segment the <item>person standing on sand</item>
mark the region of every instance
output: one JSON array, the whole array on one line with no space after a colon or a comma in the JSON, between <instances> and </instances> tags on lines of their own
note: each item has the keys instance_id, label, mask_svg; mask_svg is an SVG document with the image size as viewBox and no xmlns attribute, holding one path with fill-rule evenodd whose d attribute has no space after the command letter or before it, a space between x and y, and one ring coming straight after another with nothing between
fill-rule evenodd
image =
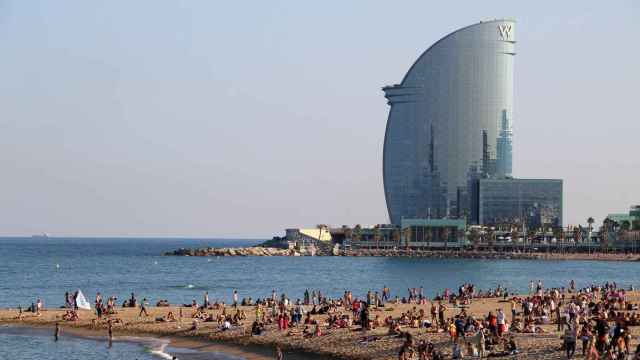
<instances>
[{"instance_id":1,"label":"person standing on sand","mask_svg":"<svg viewBox=\"0 0 640 360\"><path fill-rule=\"evenodd\" d=\"M441 302L439 302L438 305L439 325L443 327L443 330L445 327L445 313L447 309L447 307Z\"/></svg>"},{"instance_id":2,"label":"person standing on sand","mask_svg":"<svg viewBox=\"0 0 640 360\"><path fill-rule=\"evenodd\" d=\"M203 299L203 308L205 308L205 309L209 307L209 297L208 292L207 290L204 294Z\"/></svg>"},{"instance_id":3,"label":"person standing on sand","mask_svg":"<svg viewBox=\"0 0 640 360\"><path fill-rule=\"evenodd\" d=\"M238 293L236 289L234 289L232 294L233 304L234 308L237 308L238 302Z\"/></svg>"},{"instance_id":4,"label":"person standing on sand","mask_svg":"<svg viewBox=\"0 0 640 360\"><path fill-rule=\"evenodd\" d=\"M41 299L39 298L38 297L36 304L36 312L37 316L39 316L41 315L41 311L43 308L43 303Z\"/></svg>"}]
</instances>

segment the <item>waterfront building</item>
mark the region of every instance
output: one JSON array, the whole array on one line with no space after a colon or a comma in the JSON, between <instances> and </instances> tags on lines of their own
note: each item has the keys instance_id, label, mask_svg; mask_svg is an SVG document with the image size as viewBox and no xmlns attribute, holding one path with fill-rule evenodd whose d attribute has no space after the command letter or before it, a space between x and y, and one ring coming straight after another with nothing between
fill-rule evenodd
<instances>
[{"instance_id":1,"label":"waterfront building","mask_svg":"<svg viewBox=\"0 0 640 360\"><path fill-rule=\"evenodd\" d=\"M404 241L409 247L416 248L434 248L457 247L466 245L466 221L462 219L412 219L402 218L401 225Z\"/></svg>"},{"instance_id":2,"label":"waterfront building","mask_svg":"<svg viewBox=\"0 0 640 360\"><path fill-rule=\"evenodd\" d=\"M322 227L318 227L316 228L291 228L285 230L286 237L286 241L302 244L310 243L314 243L319 241L324 242L331 242L332 238L331 233L328 228Z\"/></svg>"},{"instance_id":3,"label":"waterfront building","mask_svg":"<svg viewBox=\"0 0 640 360\"><path fill-rule=\"evenodd\" d=\"M473 181L472 194L471 222L475 224L491 225L504 224L524 224L528 228L534 230L547 227L560 228L563 223L563 181L556 179L537 179L489 178L487 179L477 179Z\"/></svg>"},{"instance_id":4,"label":"waterfront building","mask_svg":"<svg viewBox=\"0 0 640 360\"><path fill-rule=\"evenodd\" d=\"M620 226L624 225L629 227L630 228L640 227L640 205L636 205L631 207L629 213L616 213L607 215L606 219L607 219L616 223ZM628 223L627 225L624 223Z\"/></svg>"},{"instance_id":5,"label":"waterfront building","mask_svg":"<svg viewBox=\"0 0 640 360\"><path fill-rule=\"evenodd\" d=\"M465 27L447 35L432 45L415 61L399 84L382 88L390 106L384 141L383 162L384 191L390 219L393 224L400 225L403 218L465 218L470 212L470 185L473 180L484 177L500 177L511 176L512 162L513 74L515 48L515 22L511 20L492 20Z\"/></svg>"}]
</instances>

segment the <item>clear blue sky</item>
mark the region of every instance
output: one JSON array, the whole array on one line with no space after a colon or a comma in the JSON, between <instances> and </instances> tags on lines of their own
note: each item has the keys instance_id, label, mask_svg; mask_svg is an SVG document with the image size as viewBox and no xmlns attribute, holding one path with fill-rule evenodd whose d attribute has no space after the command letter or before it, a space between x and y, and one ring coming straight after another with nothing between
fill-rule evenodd
<instances>
[{"instance_id":1,"label":"clear blue sky","mask_svg":"<svg viewBox=\"0 0 640 360\"><path fill-rule=\"evenodd\" d=\"M271 237L286 227L387 222L382 183L382 146L388 109L380 87L399 82L411 64L431 44L453 30L483 20L510 16L517 20L516 94L514 120L514 174L519 177L563 178L565 182L565 224L576 224L593 215L599 222L608 212L624 212L632 203L640 203L639 113L640 93L640 1L470 1L466 2L388 1L36 1L0 0L0 236L47 232L55 235Z\"/></svg>"}]
</instances>

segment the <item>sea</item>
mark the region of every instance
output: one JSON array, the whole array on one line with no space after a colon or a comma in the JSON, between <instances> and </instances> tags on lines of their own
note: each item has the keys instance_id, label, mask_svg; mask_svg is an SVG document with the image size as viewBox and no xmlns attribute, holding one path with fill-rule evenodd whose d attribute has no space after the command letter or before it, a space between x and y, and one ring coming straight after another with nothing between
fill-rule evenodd
<instances>
[{"instance_id":1,"label":"sea","mask_svg":"<svg viewBox=\"0 0 640 360\"><path fill-rule=\"evenodd\" d=\"M188 304L194 299L201 303L204 292L208 292L210 300L230 302L233 290L237 290L240 298L249 297L253 299L270 296L273 290L294 300L302 297L305 289L321 291L324 296L338 297L348 290L363 298L368 290L378 290L387 285L394 296L406 296L408 288L423 287L426 296L433 296L447 288L454 290L463 283L473 283L481 290L494 289L499 285L511 292L527 292L529 281L543 281L545 287L563 287L573 279L579 287L614 281L620 286L637 288L640 283L640 262L437 259L377 257L190 257L162 256L164 252L182 248L213 247L240 247L256 245L263 240L135 238L0 238L0 308L26 309L39 298L47 308L63 306L65 292L82 291L91 303L98 291L104 297L117 296L119 304L134 293L138 299L146 298L151 305L162 299L174 304ZM178 353L180 358L194 358L194 354L170 347L157 339L126 338L114 342L110 348L103 339L65 337L54 343L51 331L0 326L0 359L147 359L168 358ZM200 354L197 358L232 359L224 354Z\"/></svg>"}]
</instances>

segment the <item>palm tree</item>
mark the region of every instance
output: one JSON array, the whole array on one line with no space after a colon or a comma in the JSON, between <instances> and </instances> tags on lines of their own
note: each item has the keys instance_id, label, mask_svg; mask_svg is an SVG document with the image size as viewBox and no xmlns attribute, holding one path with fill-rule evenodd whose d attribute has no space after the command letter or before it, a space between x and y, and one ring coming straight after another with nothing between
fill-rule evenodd
<instances>
[{"instance_id":1,"label":"palm tree","mask_svg":"<svg viewBox=\"0 0 640 360\"><path fill-rule=\"evenodd\" d=\"M477 250L479 246L481 237L479 232L476 228L472 228L469 234L469 238L472 244L474 250Z\"/></svg>"},{"instance_id":2,"label":"palm tree","mask_svg":"<svg viewBox=\"0 0 640 360\"><path fill-rule=\"evenodd\" d=\"M591 241L591 236L593 229L593 223L595 223L595 221L593 217L589 217L587 220L588 226L588 240Z\"/></svg>"},{"instance_id":3,"label":"palm tree","mask_svg":"<svg viewBox=\"0 0 640 360\"><path fill-rule=\"evenodd\" d=\"M375 242L377 251L379 251L380 232L379 226L377 225L376 225L373 230L373 239Z\"/></svg>"},{"instance_id":4,"label":"palm tree","mask_svg":"<svg viewBox=\"0 0 640 360\"><path fill-rule=\"evenodd\" d=\"M495 245L496 236L495 232L493 228L489 228L487 232L487 237L488 245L491 250L493 250Z\"/></svg>"},{"instance_id":5,"label":"palm tree","mask_svg":"<svg viewBox=\"0 0 640 360\"><path fill-rule=\"evenodd\" d=\"M362 228L360 224L357 224L354 229L353 231L352 240L355 243L359 243L362 237Z\"/></svg>"},{"instance_id":6,"label":"palm tree","mask_svg":"<svg viewBox=\"0 0 640 360\"><path fill-rule=\"evenodd\" d=\"M424 237L427 243L427 248L430 248L430 243L433 237L432 228L428 227L430 228L425 228L424 235Z\"/></svg>"},{"instance_id":7,"label":"palm tree","mask_svg":"<svg viewBox=\"0 0 640 360\"><path fill-rule=\"evenodd\" d=\"M398 244L398 248L400 246L401 238L401 233L399 229L398 228L394 228L391 235L392 235L392 238L393 242Z\"/></svg>"},{"instance_id":8,"label":"palm tree","mask_svg":"<svg viewBox=\"0 0 640 360\"><path fill-rule=\"evenodd\" d=\"M532 229L530 230L529 230L527 234L527 238L529 242L530 248L532 248L534 237L535 239L536 231Z\"/></svg>"},{"instance_id":9,"label":"palm tree","mask_svg":"<svg viewBox=\"0 0 640 360\"><path fill-rule=\"evenodd\" d=\"M517 240L519 237L519 232L517 231L517 227L512 227L510 234L512 240L512 242L515 246L517 244Z\"/></svg>"},{"instance_id":10,"label":"palm tree","mask_svg":"<svg viewBox=\"0 0 640 360\"><path fill-rule=\"evenodd\" d=\"M353 234L353 232L351 228L345 225L343 225L342 228L344 236L343 245L343 249L351 242Z\"/></svg>"},{"instance_id":11,"label":"palm tree","mask_svg":"<svg viewBox=\"0 0 640 360\"><path fill-rule=\"evenodd\" d=\"M411 227L407 227L403 229L402 230L404 237L406 249L408 252L409 248L409 244L412 236L412 231Z\"/></svg>"},{"instance_id":12,"label":"palm tree","mask_svg":"<svg viewBox=\"0 0 640 360\"><path fill-rule=\"evenodd\" d=\"M460 245L459 248L464 248L464 245L466 245L466 233L464 229L458 229L457 232L457 236L456 236L458 244Z\"/></svg>"},{"instance_id":13,"label":"palm tree","mask_svg":"<svg viewBox=\"0 0 640 360\"><path fill-rule=\"evenodd\" d=\"M445 248L449 247L448 246L448 239L450 235L450 229L447 227L442 227L440 233L441 239L443 240L445 244Z\"/></svg>"}]
</instances>

